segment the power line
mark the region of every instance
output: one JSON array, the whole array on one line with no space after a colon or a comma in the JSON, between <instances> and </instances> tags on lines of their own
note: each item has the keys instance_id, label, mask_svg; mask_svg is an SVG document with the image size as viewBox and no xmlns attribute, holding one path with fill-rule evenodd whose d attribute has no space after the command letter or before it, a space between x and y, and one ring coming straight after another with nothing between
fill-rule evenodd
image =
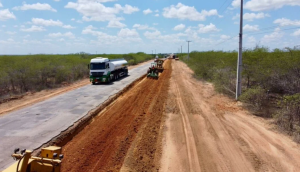
<instances>
[{"instance_id":1,"label":"power line","mask_svg":"<svg viewBox=\"0 0 300 172\"><path fill-rule=\"evenodd\" d=\"M234 36L230 38L226 39L223 41L219 43L214 45L215 46L222 44L232 39L237 37L239 35L235 36Z\"/></svg>"},{"instance_id":2,"label":"power line","mask_svg":"<svg viewBox=\"0 0 300 172\"><path fill-rule=\"evenodd\" d=\"M223 11L219 13L219 15L223 14L224 11L228 8L230 4L232 4L233 0L231 2L231 3L230 3L222 10ZM214 26L216 26L222 22L223 21L225 20L221 20ZM221 9L223 5L227 3L228 0L226 0L222 5L220 9Z\"/></svg>"},{"instance_id":3,"label":"power line","mask_svg":"<svg viewBox=\"0 0 300 172\"><path fill-rule=\"evenodd\" d=\"M260 33L254 32L255 33L251 32L247 32L247 35L252 35L250 36L254 35L258 35L261 34L275 32L273 31L267 31L265 32L258 32ZM222 44L232 39L237 37L238 36L234 36L232 37L231 37L221 42L214 45L215 46ZM300 27L294 27L296 28L291 28L283 29L280 31L291 30L296 29L300 29ZM245 32L244 34L246 34Z\"/></svg>"},{"instance_id":4,"label":"power line","mask_svg":"<svg viewBox=\"0 0 300 172\"><path fill-rule=\"evenodd\" d=\"M251 34L251 33L247 35L258 35L261 34L275 32L273 31L269 31L265 32L253 33ZM300 27L293 27L295 28L290 28L279 30L281 31L292 30L296 29L300 29Z\"/></svg>"},{"instance_id":5,"label":"power line","mask_svg":"<svg viewBox=\"0 0 300 172\"><path fill-rule=\"evenodd\" d=\"M274 29L272 28L280 27L280 25L275 25L277 26L272 26L260 29L259 31L252 31L246 32L243 34L246 34L256 32L267 30Z\"/></svg>"}]
</instances>

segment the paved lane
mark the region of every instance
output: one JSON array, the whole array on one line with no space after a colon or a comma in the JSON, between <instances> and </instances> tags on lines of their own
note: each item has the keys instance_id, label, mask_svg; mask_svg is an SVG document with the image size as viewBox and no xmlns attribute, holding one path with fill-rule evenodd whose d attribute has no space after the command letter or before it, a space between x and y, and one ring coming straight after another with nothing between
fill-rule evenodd
<instances>
[{"instance_id":1,"label":"paved lane","mask_svg":"<svg viewBox=\"0 0 300 172\"><path fill-rule=\"evenodd\" d=\"M11 113L1 116L0 117L0 171L4 169L14 162L11 156L15 147L24 148L32 150L37 148L59 134L62 131L66 129L85 115L92 109L99 105L109 98L109 96L113 95L124 88L138 78L144 74L146 74L147 68L151 65L148 63L130 70L129 71L129 76L118 81L114 81L111 85L88 85L66 93L57 96Z\"/></svg>"}]
</instances>

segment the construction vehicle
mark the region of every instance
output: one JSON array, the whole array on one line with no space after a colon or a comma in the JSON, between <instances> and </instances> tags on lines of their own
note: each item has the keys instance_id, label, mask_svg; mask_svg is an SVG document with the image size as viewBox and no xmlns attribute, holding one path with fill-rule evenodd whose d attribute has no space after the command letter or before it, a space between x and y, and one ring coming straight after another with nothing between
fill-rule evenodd
<instances>
[{"instance_id":1,"label":"construction vehicle","mask_svg":"<svg viewBox=\"0 0 300 172\"><path fill-rule=\"evenodd\" d=\"M93 85L96 83L109 83L112 81L117 80L122 77L128 75L128 70L127 66L128 62L124 59L110 59L101 57L97 57L92 59L91 59L90 63L88 66L88 67L90 70L90 83L91 81Z\"/></svg>"},{"instance_id":2,"label":"construction vehicle","mask_svg":"<svg viewBox=\"0 0 300 172\"><path fill-rule=\"evenodd\" d=\"M158 79L159 75L159 73L162 73L164 69L163 66L164 60L162 59L155 59L155 62L153 63L151 63L151 65L148 70L147 73L147 77L150 78Z\"/></svg>"},{"instance_id":3,"label":"construction vehicle","mask_svg":"<svg viewBox=\"0 0 300 172\"><path fill-rule=\"evenodd\" d=\"M60 168L63 157L61 153L61 147L53 146L48 146L50 147L42 148L41 153L41 157L38 157L32 156L32 151L24 149L20 151L20 149L18 148L14 150L14 154L12 154L12 156L17 162L13 164L2 172L60 172Z\"/></svg>"},{"instance_id":4,"label":"construction vehicle","mask_svg":"<svg viewBox=\"0 0 300 172\"><path fill-rule=\"evenodd\" d=\"M156 60L157 66L158 73L159 72L163 72L164 68L163 67L164 60L162 59L158 59Z\"/></svg>"},{"instance_id":5,"label":"construction vehicle","mask_svg":"<svg viewBox=\"0 0 300 172\"><path fill-rule=\"evenodd\" d=\"M151 65L148 70L147 73L147 78L151 78L158 79L159 75L159 72L157 68L157 63L155 62L153 63L151 63Z\"/></svg>"}]
</instances>

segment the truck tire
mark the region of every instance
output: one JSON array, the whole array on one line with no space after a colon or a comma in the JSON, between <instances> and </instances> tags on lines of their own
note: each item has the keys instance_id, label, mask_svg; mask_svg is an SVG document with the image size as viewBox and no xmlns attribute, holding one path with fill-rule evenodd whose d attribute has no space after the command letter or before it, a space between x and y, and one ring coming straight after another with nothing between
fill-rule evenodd
<instances>
[{"instance_id":1,"label":"truck tire","mask_svg":"<svg viewBox=\"0 0 300 172\"><path fill-rule=\"evenodd\" d=\"M95 85L95 82L92 82L92 85Z\"/></svg>"}]
</instances>

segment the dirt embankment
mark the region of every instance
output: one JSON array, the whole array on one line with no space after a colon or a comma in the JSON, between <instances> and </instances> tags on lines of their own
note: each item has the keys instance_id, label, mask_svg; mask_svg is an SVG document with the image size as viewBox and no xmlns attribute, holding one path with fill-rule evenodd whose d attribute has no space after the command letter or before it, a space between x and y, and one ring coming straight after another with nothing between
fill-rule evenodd
<instances>
[{"instance_id":1,"label":"dirt embankment","mask_svg":"<svg viewBox=\"0 0 300 172\"><path fill-rule=\"evenodd\" d=\"M193 72L183 63L179 61L172 61L173 72L170 83L169 98L166 107L167 116L165 130L163 152L160 171L207 171L211 172L216 171L234 171L238 172L245 171L300 171L300 146L287 137L273 131L267 122L250 114L239 106L238 103L215 92L212 84L199 81L192 77Z\"/></svg>"},{"instance_id":2,"label":"dirt embankment","mask_svg":"<svg viewBox=\"0 0 300 172\"><path fill-rule=\"evenodd\" d=\"M120 97L104 111L94 118L93 122L86 127L68 143L63 148L63 152L65 156L61 171L118 171L121 169L127 171L155 171L159 169L160 157L161 151L160 147L162 138L160 134L165 102L167 98L169 83L169 79L171 75L171 65L168 59L165 63L165 69L158 80L148 79L144 79L129 91Z\"/></svg>"},{"instance_id":3,"label":"dirt embankment","mask_svg":"<svg viewBox=\"0 0 300 172\"><path fill-rule=\"evenodd\" d=\"M42 101L46 100L50 98L64 93L90 84L90 82L88 78L86 78L75 82L71 84L65 84L61 86L63 87L53 89L49 89L33 93L29 92L24 95L20 96L11 97L10 99L5 102L0 103L0 115L3 115L16 110L29 106ZM128 69L132 69L139 66L151 62L149 61L145 62L144 62L137 65L129 66Z\"/></svg>"}]
</instances>

